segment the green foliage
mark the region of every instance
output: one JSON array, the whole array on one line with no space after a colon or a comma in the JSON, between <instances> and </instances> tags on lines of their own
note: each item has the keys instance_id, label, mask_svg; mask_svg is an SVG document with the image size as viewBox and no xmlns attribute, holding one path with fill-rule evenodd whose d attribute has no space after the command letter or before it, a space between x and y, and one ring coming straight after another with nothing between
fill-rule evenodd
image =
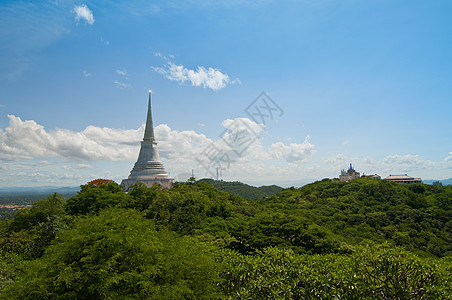
<instances>
[{"instance_id":1,"label":"green foliage","mask_svg":"<svg viewBox=\"0 0 452 300\"><path fill-rule=\"evenodd\" d=\"M452 190L451 186L442 187L418 184L414 185L401 185L374 179L360 178L349 182L345 182L326 180L307 185L297 190L286 190L271 198L259 201L265 208L275 213L280 212L307 219L333 234L336 240L351 244L357 244L363 240L372 240L379 243L388 241L396 245L403 246L409 250L423 256L435 256L440 257L452 254L452 231L448 230L452 224Z\"/></svg>"},{"instance_id":2,"label":"green foliage","mask_svg":"<svg viewBox=\"0 0 452 300\"><path fill-rule=\"evenodd\" d=\"M152 221L147 220L134 210L114 210L103 210L99 215L78 219L74 227L58 234L56 242L50 246L44 256L28 264L21 279L8 287L4 293L11 299L43 299L47 298L76 299L116 299L135 298L158 299L213 299L217 297L216 283L218 279L216 265L204 246L187 238L180 238L166 231L156 231Z\"/></svg>"},{"instance_id":3,"label":"green foliage","mask_svg":"<svg viewBox=\"0 0 452 300\"><path fill-rule=\"evenodd\" d=\"M20 210L16 208L23 208L39 201L46 198L50 195L56 194L54 192L50 192L51 189L40 191L42 190L30 191L30 190L11 192L0 192L0 220L4 220L11 219ZM77 193L75 192L71 192L67 189L61 188L57 193L66 199Z\"/></svg>"},{"instance_id":4,"label":"green foliage","mask_svg":"<svg viewBox=\"0 0 452 300\"><path fill-rule=\"evenodd\" d=\"M109 182L98 186L90 184L82 185L79 193L75 196L68 199L66 205L67 212L72 215L84 215L90 213L97 213L101 210L107 208L120 206L124 207L128 205L126 194L124 193L119 185L113 182Z\"/></svg>"},{"instance_id":5,"label":"green foliage","mask_svg":"<svg viewBox=\"0 0 452 300\"><path fill-rule=\"evenodd\" d=\"M225 293L232 299L445 299L452 296L450 272L445 272L435 263L425 259L421 259L399 248L392 248L388 244L382 245L370 245L357 247L351 255L299 255L290 250L285 250L277 248L268 248L252 256L241 255L236 252L226 251L218 258L226 267L226 271L221 274L225 279L221 285Z\"/></svg>"},{"instance_id":6,"label":"green foliage","mask_svg":"<svg viewBox=\"0 0 452 300\"><path fill-rule=\"evenodd\" d=\"M276 185L256 187L246 184L239 182L229 182L221 180L215 180L205 178L207 179L202 179L197 182L205 182L212 185L216 188L244 198L254 200L274 196L284 189Z\"/></svg>"},{"instance_id":7,"label":"green foliage","mask_svg":"<svg viewBox=\"0 0 452 300\"><path fill-rule=\"evenodd\" d=\"M275 212L271 213L267 211L257 214L250 218L249 222L243 224L239 230L234 231L233 235L240 242L231 245L231 248L238 250L242 253L251 253L257 250L272 246L276 246L286 248L290 248L299 253L323 253L338 252L340 247L339 242L335 240L334 236L327 230L315 224L310 224L306 218Z\"/></svg>"},{"instance_id":8,"label":"green foliage","mask_svg":"<svg viewBox=\"0 0 452 300\"><path fill-rule=\"evenodd\" d=\"M60 216L64 213L64 200L61 195L55 193L51 196L49 196L46 200L42 200L34 203L32 207L20 210L14 217L11 222L9 227L11 231L17 232L23 230L28 230L37 225L45 222L49 222Z\"/></svg>"},{"instance_id":9,"label":"green foliage","mask_svg":"<svg viewBox=\"0 0 452 300\"><path fill-rule=\"evenodd\" d=\"M65 215L64 206L64 200L61 195L55 193L44 200L39 201L33 204L32 207L20 210L10 221L5 221L4 226L4 231L0 239L0 250L21 254L28 258L35 258L39 257L43 254L45 249L55 237L56 232L67 227L70 218Z\"/></svg>"},{"instance_id":10,"label":"green foliage","mask_svg":"<svg viewBox=\"0 0 452 300\"><path fill-rule=\"evenodd\" d=\"M240 215L243 210L248 210L247 202L243 199L225 192L219 191L212 186L202 182L191 185L180 184L169 190L160 191L155 198L147 211L146 215L148 218L156 220L157 224L164 226L183 235L201 235L205 238L213 235L212 239L219 238L223 235L229 235L230 230L233 225L235 217ZM221 232L212 231L211 225L220 223L224 226L217 227Z\"/></svg>"},{"instance_id":11,"label":"green foliage","mask_svg":"<svg viewBox=\"0 0 452 300\"><path fill-rule=\"evenodd\" d=\"M6 252L1 251L0 254L0 296L2 295L1 290L7 285L13 283L20 274L23 267L23 260L18 254Z\"/></svg>"},{"instance_id":12,"label":"green foliage","mask_svg":"<svg viewBox=\"0 0 452 300\"><path fill-rule=\"evenodd\" d=\"M143 211L149 208L157 194L159 187L158 185L154 185L150 188L148 188L142 183L138 182L133 185L129 188L127 204L125 206L129 208L133 208L138 210Z\"/></svg>"},{"instance_id":13,"label":"green foliage","mask_svg":"<svg viewBox=\"0 0 452 300\"><path fill-rule=\"evenodd\" d=\"M433 299L446 298L446 294L452 297L451 291L446 289L450 288L450 279L443 278L442 274L437 269L436 264L430 262L419 258L414 255L399 248L392 248L386 244L382 245L359 247L352 257L348 264L351 268L348 272L348 279L355 281L356 289L364 296L370 298L411 299Z\"/></svg>"},{"instance_id":14,"label":"green foliage","mask_svg":"<svg viewBox=\"0 0 452 300\"><path fill-rule=\"evenodd\" d=\"M360 178L349 182L325 179L298 189L286 189L271 197L251 200L222 191L205 182L177 183L171 190L162 190L158 187L148 188L141 184L134 185L126 195L116 183L82 185L79 193L65 201L57 194L17 213L11 220L0 222L0 298L54 299L177 299L181 298L276 299L443 299L451 298L452 258L452 186L428 185L401 185L372 179Z\"/></svg>"}]
</instances>

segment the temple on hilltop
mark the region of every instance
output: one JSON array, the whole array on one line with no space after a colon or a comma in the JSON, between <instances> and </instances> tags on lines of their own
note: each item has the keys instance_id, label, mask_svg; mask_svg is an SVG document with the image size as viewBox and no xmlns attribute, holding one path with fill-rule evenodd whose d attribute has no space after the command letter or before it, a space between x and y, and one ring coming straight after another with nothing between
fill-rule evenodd
<instances>
[{"instance_id":1,"label":"temple on hilltop","mask_svg":"<svg viewBox=\"0 0 452 300\"><path fill-rule=\"evenodd\" d=\"M384 178L385 181L394 182L401 184L407 184L422 183L422 179L420 178L414 178L405 174L403 175L389 175L388 177Z\"/></svg>"},{"instance_id":2,"label":"temple on hilltop","mask_svg":"<svg viewBox=\"0 0 452 300\"><path fill-rule=\"evenodd\" d=\"M340 181L347 181L355 179L360 177L360 173L355 171L353 168L351 163L350 162L350 166L348 170L347 171L343 170L341 170L341 175L339 175L339 177Z\"/></svg>"},{"instance_id":3,"label":"temple on hilltop","mask_svg":"<svg viewBox=\"0 0 452 300\"><path fill-rule=\"evenodd\" d=\"M155 139L152 119L151 104L151 91L149 91L149 97L147 117L143 141L141 143L141 147L138 158L128 178L122 180L121 185L126 193L129 190L130 186L138 182L143 182L148 188L155 184L159 184L164 188L172 188L175 179L169 177L160 159Z\"/></svg>"}]
</instances>

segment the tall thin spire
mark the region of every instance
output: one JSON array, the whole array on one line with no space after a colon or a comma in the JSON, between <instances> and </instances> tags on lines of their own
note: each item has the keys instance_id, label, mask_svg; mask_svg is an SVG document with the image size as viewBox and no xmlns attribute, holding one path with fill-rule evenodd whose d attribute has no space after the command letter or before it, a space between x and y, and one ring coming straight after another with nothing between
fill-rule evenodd
<instances>
[{"instance_id":1,"label":"tall thin spire","mask_svg":"<svg viewBox=\"0 0 452 300\"><path fill-rule=\"evenodd\" d=\"M149 90L149 96L148 107L147 118L146 123L144 136L143 141L155 141L154 131L153 126L152 116L151 105L151 90Z\"/></svg>"}]
</instances>

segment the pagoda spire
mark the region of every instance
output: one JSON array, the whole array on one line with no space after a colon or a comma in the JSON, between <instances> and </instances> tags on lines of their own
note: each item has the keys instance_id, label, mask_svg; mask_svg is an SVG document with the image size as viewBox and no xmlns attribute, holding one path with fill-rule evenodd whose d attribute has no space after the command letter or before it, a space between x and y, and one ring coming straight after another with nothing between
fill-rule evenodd
<instances>
[{"instance_id":1,"label":"pagoda spire","mask_svg":"<svg viewBox=\"0 0 452 300\"><path fill-rule=\"evenodd\" d=\"M145 127L145 131L143 141L149 141L154 142L155 140L153 124L152 118L151 101L151 90L149 90L149 96L148 107L147 118Z\"/></svg>"},{"instance_id":2,"label":"pagoda spire","mask_svg":"<svg viewBox=\"0 0 452 300\"><path fill-rule=\"evenodd\" d=\"M137 161L136 162L127 179L123 179L121 184L126 193L132 185L137 182L141 182L150 187L155 184L159 184L164 188L171 188L173 185L174 179L169 177L167 172L165 169L163 164L160 159L155 139L153 126L151 106L151 90L149 90L149 96L147 117L144 135Z\"/></svg>"}]
</instances>

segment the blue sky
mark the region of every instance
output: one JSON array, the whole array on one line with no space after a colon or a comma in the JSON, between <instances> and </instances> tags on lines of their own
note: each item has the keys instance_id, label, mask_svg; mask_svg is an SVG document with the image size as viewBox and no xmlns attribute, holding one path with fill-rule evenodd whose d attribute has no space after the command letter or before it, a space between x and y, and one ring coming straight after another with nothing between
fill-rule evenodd
<instances>
[{"instance_id":1,"label":"blue sky","mask_svg":"<svg viewBox=\"0 0 452 300\"><path fill-rule=\"evenodd\" d=\"M108 178L118 181L127 177L137 157L145 120L148 90L152 89L154 122L160 155L171 176L182 179L193 170L197 177L210 176L219 165L221 178L259 184L299 185L313 180L336 177L351 162L360 173L382 175L405 174L426 179L452 178L452 25L450 1L331 1L327 0L269 1L56 1L0 1L0 186L80 185L96 178ZM256 124L245 110L253 101L259 106L264 91L283 112ZM249 143L239 151L226 139L234 140L241 134ZM209 149L217 149L216 160Z\"/></svg>"}]
</instances>

